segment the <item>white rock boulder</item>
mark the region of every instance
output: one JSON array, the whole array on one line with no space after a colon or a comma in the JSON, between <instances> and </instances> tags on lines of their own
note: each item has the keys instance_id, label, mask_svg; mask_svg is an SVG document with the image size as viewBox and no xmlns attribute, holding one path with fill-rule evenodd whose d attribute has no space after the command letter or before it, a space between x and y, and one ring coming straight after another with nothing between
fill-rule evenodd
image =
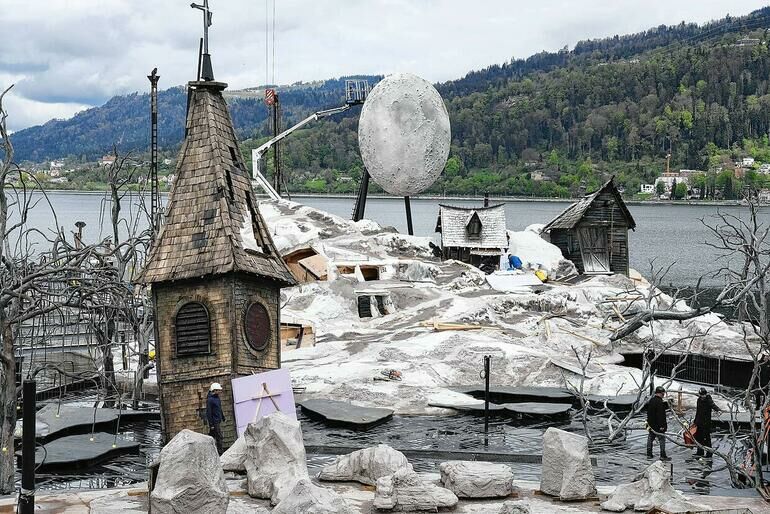
<instances>
[{"instance_id":1,"label":"white rock boulder","mask_svg":"<svg viewBox=\"0 0 770 514\"><path fill-rule=\"evenodd\" d=\"M220 464L218 452L213 438L190 430L182 430L161 450L159 468L154 488L150 496L151 509L153 513L162 514L204 512L213 514L226 513L228 508L229 494L223 471Z\"/></svg>"},{"instance_id":2,"label":"white rock boulder","mask_svg":"<svg viewBox=\"0 0 770 514\"><path fill-rule=\"evenodd\" d=\"M309 478L306 462L306 457L300 424L298 421L289 418L280 412L276 412L248 425L244 434L246 449L245 465L247 473L247 482L248 494L253 497L271 500L273 504L279 503L291 490L299 479Z\"/></svg>"},{"instance_id":3,"label":"white rock boulder","mask_svg":"<svg viewBox=\"0 0 770 514\"><path fill-rule=\"evenodd\" d=\"M436 512L440 508L452 508L459 502L457 496L447 489L423 481L416 472L403 468L392 475L381 478L377 481L376 490L373 506L378 510L401 512L426 511Z\"/></svg>"},{"instance_id":4,"label":"white rock boulder","mask_svg":"<svg viewBox=\"0 0 770 514\"><path fill-rule=\"evenodd\" d=\"M699 506L687 502L684 496L670 484L670 471L662 461L657 461L649 466L630 483L617 486L607 500L601 504L602 509L617 512L622 512L629 508L645 512L655 507L660 508L666 505L670 507L677 506L677 510L670 510L674 512L692 510Z\"/></svg>"},{"instance_id":5,"label":"white rock boulder","mask_svg":"<svg viewBox=\"0 0 770 514\"><path fill-rule=\"evenodd\" d=\"M506 501L501 508L498 514L530 514L531 510L530 506L528 502L524 500L516 500L514 501Z\"/></svg>"},{"instance_id":6,"label":"white rock boulder","mask_svg":"<svg viewBox=\"0 0 770 514\"><path fill-rule=\"evenodd\" d=\"M508 496L514 492L513 481L514 477L511 469L508 465L485 462L461 461L450 461L440 464L441 480L444 486L460 498L487 498Z\"/></svg>"},{"instance_id":7,"label":"white rock boulder","mask_svg":"<svg viewBox=\"0 0 770 514\"><path fill-rule=\"evenodd\" d=\"M246 472L245 463L247 454L246 452L247 448L244 436L240 436L236 440L233 445L224 452L220 457L221 464L224 471L241 472Z\"/></svg>"},{"instance_id":8,"label":"white rock boulder","mask_svg":"<svg viewBox=\"0 0 770 514\"><path fill-rule=\"evenodd\" d=\"M588 438L551 427L546 430L543 439L543 451L540 489L543 493L558 497L562 500L575 500L591 498L596 496L595 478L588 449Z\"/></svg>"},{"instance_id":9,"label":"white rock boulder","mask_svg":"<svg viewBox=\"0 0 770 514\"><path fill-rule=\"evenodd\" d=\"M356 481L368 485L376 485L378 479L392 474L404 467L411 471L412 467L405 456L400 452L387 445L381 444L376 446L356 451L350 454L337 457L334 463L324 467L317 477L322 481Z\"/></svg>"},{"instance_id":10,"label":"white rock boulder","mask_svg":"<svg viewBox=\"0 0 770 514\"><path fill-rule=\"evenodd\" d=\"M352 514L355 512L344 500L340 495L330 489L317 486L311 483L309 479L302 479L297 481L290 492L272 511L273 514Z\"/></svg>"}]
</instances>

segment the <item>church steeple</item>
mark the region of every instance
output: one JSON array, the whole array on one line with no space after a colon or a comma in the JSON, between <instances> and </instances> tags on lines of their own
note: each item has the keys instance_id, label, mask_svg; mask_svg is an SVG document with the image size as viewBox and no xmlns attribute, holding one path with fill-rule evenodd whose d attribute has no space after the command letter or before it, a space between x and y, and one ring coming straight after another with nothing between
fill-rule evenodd
<instances>
[{"instance_id":1,"label":"church steeple","mask_svg":"<svg viewBox=\"0 0 770 514\"><path fill-rule=\"evenodd\" d=\"M152 283L236 272L249 273L273 280L284 286L294 285L294 279L275 248L257 205L257 201L238 144L226 104L221 92L228 86L219 82L189 82L190 99L186 125L186 136L179 153L176 174L163 225L141 276L143 282Z\"/></svg>"},{"instance_id":2,"label":"church steeple","mask_svg":"<svg viewBox=\"0 0 770 514\"><path fill-rule=\"evenodd\" d=\"M211 382L218 382L224 389L220 394L225 420L221 425L226 445L236 438L231 379L281 367L280 325L280 288L296 285L295 280L275 247L261 214L238 144L230 115L222 93L228 84L213 81L213 73L203 73L203 80L190 81L185 136L177 161L176 176L165 213L165 220L138 281L152 285L157 373L164 435L167 440L183 429L207 431L199 416ZM204 3L205 23L210 23L210 15Z\"/></svg>"}]
</instances>

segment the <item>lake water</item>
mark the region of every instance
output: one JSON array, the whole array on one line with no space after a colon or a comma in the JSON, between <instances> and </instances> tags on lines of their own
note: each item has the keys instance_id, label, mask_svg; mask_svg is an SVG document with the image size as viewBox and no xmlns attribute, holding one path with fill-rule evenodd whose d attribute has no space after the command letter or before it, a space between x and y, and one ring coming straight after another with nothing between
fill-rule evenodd
<instances>
[{"instance_id":1,"label":"lake water","mask_svg":"<svg viewBox=\"0 0 770 514\"><path fill-rule=\"evenodd\" d=\"M719 253L705 243L714 239L700 220L710 221L718 211L745 218L747 207L732 206L726 207L706 206L645 204L628 206L637 224L636 230L630 233L630 264L645 276L649 275L650 263L654 259L657 269L675 263L665 281L677 286L694 285L699 277L719 267ZM59 225L69 232L74 230L75 221L86 221L86 239L91 241L109 234L112 230L102 220L108 219L110 204L105 195L64 192L50 192L49 198L57 213ZM522 230L530 224L539 223L545 224L567 207L568 203L541 201L507 202L505 206L508 228L512 230ZM464 206L481 205L481 200L455 200L413 199L411 203L415 235L437 237L434 231L439 203ZM402 198L374 198L367 201L366 217L406 233L404 202ZM350 219L354 203L353 198L304 197L296 199L301 203ZM39 202L30 215L30 225L42 230L52 230L56 225L45 202ZM124 202L123 209L125 216L139 209L139 199L135 196ZM770 208L761 211L761 219L765 224L770 223ZM703 283L713 286L723 285L711 280Z\"/></svg>"}]
</instances>

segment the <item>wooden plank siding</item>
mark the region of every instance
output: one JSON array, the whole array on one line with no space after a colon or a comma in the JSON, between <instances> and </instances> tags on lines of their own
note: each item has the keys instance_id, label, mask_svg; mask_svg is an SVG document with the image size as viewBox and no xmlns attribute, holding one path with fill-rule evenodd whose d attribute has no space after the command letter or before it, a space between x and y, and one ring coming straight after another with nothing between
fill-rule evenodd
<instances>
[{"instance_id":1,"label":"wooden plank siding","mask_svg":"<svg viewBox=\"0 0 770 514\"><path fill-rule=\"evenodd\" d=\"M580 227L591 226L603 227L607 229L607 245L609 252L610 268L612 272L628 275L629 266L628 223L626 218L610 189L606 189L597 196L583 214L579 222L571 229L552 229L550 233L551 242L561 250L565 258L573 262L581 274L585 272L585 270L577 234Z\"/></svg>"}]
</instances>

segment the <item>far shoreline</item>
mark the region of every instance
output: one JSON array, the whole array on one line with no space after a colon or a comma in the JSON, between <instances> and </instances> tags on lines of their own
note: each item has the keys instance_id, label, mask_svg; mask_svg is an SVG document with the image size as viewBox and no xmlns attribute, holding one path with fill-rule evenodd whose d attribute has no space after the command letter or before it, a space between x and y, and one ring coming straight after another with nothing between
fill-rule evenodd
<instances>
[{"instance_id":1,"label":"far shoreline","mask_svg":"<svg viewBox=\"0 0 770 514\"><path fill-rule=\"evenodd\" d=\"M627 205L661 206L693 206L738 207L743 206L739 200L630 200L624 200ZM579 198L528 197L516 196L489 196L490 202L525 203L557 203L570 204L576 202ZM428 194L410 197L416 201L457 201L484 202L484 196L443 195ZM291 199L312 198L344 199L355 200L358 195L352 194L318 193L291 193ZM56 189L46 189L46 194L57 193L76 195L107 195L107 190L98 191L88 190ZM403 198L379 193L370 195L366 198L374 200L386 200L401 201ZM256 194L261 198L266 198L267 194ZM125 191L129 194L138 193L138 191ZM170 193L165 191L160 194L166 196ZM146 190L143 194L149 194Z\"/></svg>"}]
</instances>

